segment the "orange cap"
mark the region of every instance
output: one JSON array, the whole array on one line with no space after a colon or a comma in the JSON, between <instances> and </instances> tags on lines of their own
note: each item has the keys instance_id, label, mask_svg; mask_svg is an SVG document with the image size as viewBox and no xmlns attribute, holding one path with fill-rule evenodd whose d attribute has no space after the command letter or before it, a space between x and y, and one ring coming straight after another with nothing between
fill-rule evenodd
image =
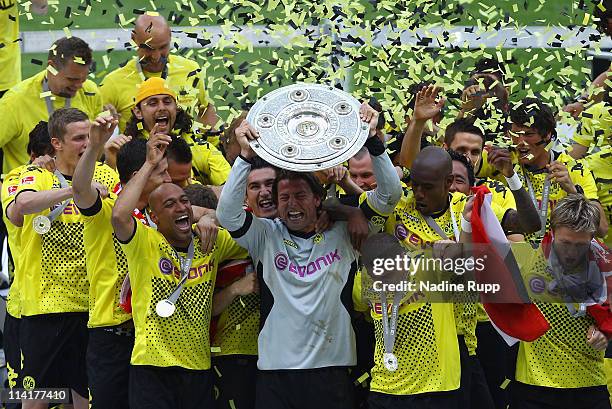
<instances>
[{"instance_id":1,"label":"orange cap","mask_svg":"<svg viewBox=\"0 0 612 409\"><path fill-rule=\"evenodd\" d=\"M166 86L165 80L160 77L151 77L142 83L139 88L135 98L135 104L138 104L145 99L151 96L156 95L171 95L176 101L176 96L174 92Z\"/></svg>"}]
</instances>

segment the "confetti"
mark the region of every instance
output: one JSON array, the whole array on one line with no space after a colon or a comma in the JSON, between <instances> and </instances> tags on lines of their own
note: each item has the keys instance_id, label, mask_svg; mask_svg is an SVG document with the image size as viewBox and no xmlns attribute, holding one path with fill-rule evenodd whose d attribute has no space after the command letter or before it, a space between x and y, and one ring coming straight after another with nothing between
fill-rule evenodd
<instances>
[{"instance_id":1,"label":"confetti","mask_svg":"<svg viewBox=\"0 0 612 409\"><path fill-rule=\"evenodd\" d=\"M366 372L360 376L354 383L355 385L362 384L366 381L365 380L369 378L370 374L367 372Z\"/></svg>"},{"instance_id":2,"label":"confetti","mask_svg":"<svg viewBox=\"0 0 612 409\"><path fill-rule=\"evenodd\" d=\"M46 69L50 74L54 76L58 74L58 71L51 65L47 65Z\"/></svg>"},{"instance_id":3,"label":"confetti","mask_svg":"<svg viewBox=\"0 0 612 409\"><path fill-rule=\"evenodd\" d=\"M512 381L508 379L505 379L500 386L501 389L505 390L510 383Z\"/></svg>"}]
</instances>

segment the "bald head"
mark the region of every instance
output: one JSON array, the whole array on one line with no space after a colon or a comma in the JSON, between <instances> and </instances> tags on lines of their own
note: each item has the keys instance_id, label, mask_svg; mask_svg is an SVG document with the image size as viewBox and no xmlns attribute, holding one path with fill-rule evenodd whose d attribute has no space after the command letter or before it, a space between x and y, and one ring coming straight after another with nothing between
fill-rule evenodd
<instances>
[{"instance_id":1,"label":"bald head","mask_svg":"<svg viewBox=\"0 0 612 409\"><path fill-rule=\"evenodd\" d=\"M149 38L154 37L166 37L169 39L171 35L170 28L165 18L160 15L155 16L144 14L138 17L135 22L135 26L133 30L134 35L139 37L144 37L144 41Z\"/></svg>"},{"instance_id":2,"label":"bald head","mask_svg":"<svg viewBox=\"0 0 612 409\"><path fill-rule=\"evenodd\" d=\"M177 185L170 183L162 183L150 193L149 198L149 205L153 211L157 213L158 211L163 205L167 198L173 198L184 194L183 189Z\"/></svg>"},{"instance_id":3,"label":"bald head","mask_svg":"<svg viewBox=\"0 0 612 409\"><path fill-rule=\"evenodd\" d=\"M430 174L437 178L444 178L452 173L452 161L450 156L444 149L439 147L429 146L419 152L412 165L411 174L417 173L420 174Z\"/></svg>"},{"instance_id":4,"label":"bald head","mask_svg":"<svg viewBox=\"0 0 612 409\"><path fill-rule=\"evenodd\" d=\"M187 194L178 186L171 183L163 183L150 193L149 198L149 203L152 211L151 216L152 221L157 225L157 229L168 241L171 245L176 246L185 247L190 243L192 235L191 228L193 220L193 212Z\"/></svg>"},{"instance_id":5,"label":"bald head","mask_svg":"<svg viewBox=\"0 0 612 409\"><path fill-rule=\"evenodd\" d=\"M143 69L149 72L161 72L166 64L170 48L171 38L171 33L170 28L165 18L159 15L155 16L144 14L137 18L132 34L132 40L138 45L138 56Z\"/></svg>"},{"instance_id":6,"label":"bald head","mask_svg":"<svg viewBox=\"0 0 612 409\"><path fill-rule=\"evenodd\" d=\"M411 170L412 189L416 203L416 207L423 215L432 215L446 208L448 204L449 189L453 182L452 169L452 161L450 155L443 149L439 147L427 147L418 154L413 163Z\"/></svg>"}]
</instances>

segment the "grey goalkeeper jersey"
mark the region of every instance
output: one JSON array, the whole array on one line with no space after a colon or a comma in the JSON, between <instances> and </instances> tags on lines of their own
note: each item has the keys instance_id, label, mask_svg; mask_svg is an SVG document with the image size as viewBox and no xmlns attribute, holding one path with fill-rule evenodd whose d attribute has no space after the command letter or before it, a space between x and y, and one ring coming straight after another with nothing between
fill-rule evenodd
<instances>
[{"instance_id":1,"label":"grey goalkeeper jersey","mask_svg":"<svg viewBox=\"0 0 612 409\"><path fill-rule=\"evenodd\" d=\"M217 210L217 216L221 225L230 231L237 243L249 251L259 276L261 303L261 329L258 341L259 358L258 367L263 370L290 369L305 369L335 366L350 366L356 364L355 338L349 313L353 278L357 267L357 254L351 245L346 222L336 222L332 228L321 234L302 234L289 231L280 219L272 220L258 218L242 209L250 164L239 157L235 162L221 195ZM392 213L401 195L401 183L388 157L385 153L372 159L378 184L377 191L363 193L360 206L370 221L371 230L377 230L383 226L386 216Z\"/></svg>"}]
</instances>

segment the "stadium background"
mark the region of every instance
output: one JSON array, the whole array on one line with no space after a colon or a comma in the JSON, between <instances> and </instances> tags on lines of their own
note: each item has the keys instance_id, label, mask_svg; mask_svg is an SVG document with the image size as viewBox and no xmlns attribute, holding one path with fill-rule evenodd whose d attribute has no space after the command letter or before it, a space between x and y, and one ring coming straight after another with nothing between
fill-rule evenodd
<instances>
[{"instance_id":1,"label":"stadium background","mask_svg":"<svg viewBox=\"0 0 612 409\"><path fill-rule=\"evenodd\" d=\"M501 44L496 48L432 48L392 45L382 48L373 45L369 33L387 23L399 28L412 30L429 26L472 26L485 37L504 27L538 26L542 28L553 27L593 26L593 5L591 1L546 0L373 1L244 1L162 0L49 0L49 12L45 17L30 15L21 7L20 30L25 31L71 30L112 28L116 30L130 30L135 16L146 11L156 11L167 18L175 29L190 30L192 26L220 26L227 35L224 41L198 49L186 49L175 43L172 51L195 59L201 65L209 94L223 120L231 120L241 108L247 106L268 90L297 81L320 81L323 77L343 79L348 70L329 65L330 54L347 53L339 64L350 68L349 81L353 92L360 96L376 96L388 111L387 120L402 121L407 89L412 83L433 79L443 86L448 97L447 110L456 109L458 95L475 61L485 55L515 61L508 65L512 73L510 83L512 101L534 92L557 107L562 106L564 98L573 97L585 84L591 70L586 51L594 45L566 48L552 44L554 48L507 48ZM286 41L281 47L252 47L243 37L239 28L249 24L264 25L281 39L286 38L293 27L326 24L337 30L340 23L349 28L361 25L359 39L340 32L345 41L343 46L337 46L331 35L320 38L312 35L314 43L306 44L304 38ZM130 50L115 50L118 44L109 42L107 51L95 51L96 66L90 77L98 84L106 74L133 55ZM25 79L46 66L46 53L22 53L22 74ZM206 44L210 34L194 29L195 35Z\"/></svg>"}]
</instances>

